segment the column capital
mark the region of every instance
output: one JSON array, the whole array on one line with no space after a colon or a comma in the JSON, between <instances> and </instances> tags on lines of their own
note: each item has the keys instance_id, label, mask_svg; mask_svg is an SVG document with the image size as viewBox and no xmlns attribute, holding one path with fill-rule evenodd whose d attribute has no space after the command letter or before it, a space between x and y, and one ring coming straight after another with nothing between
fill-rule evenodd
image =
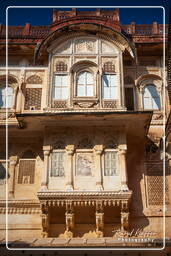
<instances>
[{"instance_id":1,"label":"column capital","mask_svg":"<svg viewBox=\"0 0 171 256\"><path fill-rule=\"evenodd\" d=\"M94 150L97 155L101 155L103 151L103 145L96 145L94 148Z\"/></svg>"},{"instance_id":2,"label":"column capital","mask_svg":"<svg viewBox=\"0 0 171 256\"><path fill-rule=\"evenodd\" d=\"M15 166L17 162L18 158L17 156L12 156L8 159L11 160L9 162L10 166Z\"/></svg>"},{"instance_id":3,"label":"column capital","mask_svg":"<svg viewBox=\"0 0 171 256\"><path fill-rule=\"evenodd\" d=\"M127 151L127 149L119 149L119 154L124 155L126 155Z\"/></svg>"},{"instance_id":4,"label":"column capital","mask_svg":"<svg viewBox=\"0 0 171 256\"><path fill-rule=\"evenodd\" d=\"M74 145L67 145L66 148L66 153L69 155L73 155L74 153L74 148L75 150Z\"/></svg>"},{"instance_id":5,"label":"column capital","mask_svg":"<svg viewBox=\"0 0 171 256\"><path fill-rule=\"evenodd\" d=\"M51 146L47 145L49 146L43 146L43 151L44 155L48 156L50 154Z\"/></svg>"}]
</instances>

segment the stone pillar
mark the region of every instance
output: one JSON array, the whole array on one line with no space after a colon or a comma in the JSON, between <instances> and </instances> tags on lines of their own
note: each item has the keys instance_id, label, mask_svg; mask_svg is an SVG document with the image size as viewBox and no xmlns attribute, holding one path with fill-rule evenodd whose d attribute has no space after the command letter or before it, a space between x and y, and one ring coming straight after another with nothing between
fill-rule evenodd
<instances>
[{"instance_id":1,"label":"stone pillar","mask_svg":"<svg viewBox=\"0 0 171 256\"><path fill-rule=\"evenodd\" d=\"M67 157L65 164L66 174L66 190L73 190L73 159L74 149L74 145L69 145L66 147L66 151Z\"/></svg>"},{"instance_id":2,"label":"stone pillar","mask_svg":"<svg viewBox=\"0 0 171 256\"><path fill-rule=\"evenodd\" d=\"M128 206L128 202L122 201L121 204L121 231L127 231L129 226L129 215Z\"/></svg>"},{"instance_id":3,"label":"stone pillar","mask_svg":"<svg viewBox=\"0 0 171 256\"><path fill-rule=\"evenodd\" d=\"M18 93L16 99L16 112L20 113L22 110L22 97L23 95L21 85L18 90Z\"/></svg>"},{"instance_id":4,"label":"stone pillar","mask_svg":"<svg viewBox=\"0 0 171 256\"><path fill-rule=\"evenodd\" d=\"M103 150L103 146L101 145L96 145L94 149L95 150L96 160L96 186L97 190L103 190L102 179L102 175L101 160L101 155Z\"/></svg>"},{"instance_id":5,"label":"stone pillar","mask_svg":"<svg viewBox=\"0 0 171 256\"><path fill-rule=\"evenodd\" d=\"M15 178L15 167L17 163L17 156L12 156L11 158L10 156L9 167L9 174L10 176L8 182L8 190L9 198L14 198L14 194Z\"/></svg>"},{"instance_id":6,"label":"stone pillar","mask_svg":"<svg viewBox=\"0 0 171 256\"><path fill-rule=\"evenodd\" d=\"M43 147L44 155L44 167L42 175L41 190L47 190L48 181L49 167L49 158L50 150L50 146L45 146Z\"/></svg>"},{"instance_id":7,"label":"stone pillar","mask_svg":"<svg viewBox=\"0 0 171 256\"><path fill-rule=\"evenodd\" d=\"M144 108L144 87L142 86L140 86L139 91L140 92L139 95L139 110L143 110Z\"/></svg>"},{"instance_id":8,"label":"stone pillar","mask_svg":"<svg viewBox=\"0 0 171 256\"><path fill-rule=\"evenodd\" d=\"M66 225L66 229L64 234L66 238L72 238L73 236L74 220L74 215L72 203L70 202L71 203L66 203L66 210L65 217Z\"/></svg>"},{"instance_id":9,"label":"stone pillar","mask_svg":"<svg viewBox=\"0 0 171 256\"><path fill-rule=\"evenodd\" d=\"M96 206L96 211L95 215L96 219L96 234L98 238L103 237L104 233L103 231L104 229L104 215L102 203L98 203L97 201Z\"/></svg>"},{"instance_id":10,"label":"stone pillar","mask_svg":"<svg viewBox=\"0 0 171 256\"><path fill-rule=\"evenodd\" d=\"M41 235L43 238L47 238L48 237L49 225L49 221L48 206L45 204L47 203L41 205L42 215L41 213L42 222L42 231Z\"/></svg>"},{"instance_id":11,"label":"stone pillar","mask_svg":"<svg viewBox=\"0 0 171 256\"><path fill-rule=\"evenodd\" d=\"M127 169L126 164L126 150L124 149L120 149L119 152L119 159L120 165L121 181L121 190L123 191L127 191L129 190L128 187Z\"/></svg>"}]
</instances>

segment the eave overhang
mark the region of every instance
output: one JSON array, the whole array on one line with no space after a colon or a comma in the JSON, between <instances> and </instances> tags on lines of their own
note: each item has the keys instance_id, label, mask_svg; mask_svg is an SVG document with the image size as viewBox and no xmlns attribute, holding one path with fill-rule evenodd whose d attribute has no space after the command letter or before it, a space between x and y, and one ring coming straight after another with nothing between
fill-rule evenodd
<instances>
[{"instance_id":1,"label":"eave overhang","mask_svg":"<svg viewBox=\"0 0 171 256\"><path fill-rule=\"evenodd\" d=\"M123 130L132 137L143 137L147 135L152 116L153 111L126 111L128 112L122 111L114 112L102 111L92 112L88 111L76 112L67 111L65 112L61 112L55 113L51 112L35 113L26 113L16 114L18 121L25 130L36 130L43 131L47 127L51 128L62 127L67 127L71 128L76 127L105 127L109 126L115 129Z\"/></svg>"}]
</instances>

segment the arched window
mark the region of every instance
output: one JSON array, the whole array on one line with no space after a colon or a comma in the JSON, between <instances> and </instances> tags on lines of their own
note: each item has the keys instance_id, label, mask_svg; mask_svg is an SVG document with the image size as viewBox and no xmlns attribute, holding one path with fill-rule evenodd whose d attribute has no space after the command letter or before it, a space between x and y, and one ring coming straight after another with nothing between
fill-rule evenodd
<instances>
[{"instance_id":1,"label":"arched window","mask_svg":"<svg viewBox=\"0 0 171 256\"><path fill-rule=\"evenodd\" d=\"M144 96L143 94L144 109L148 109L159 110L161 108L160 97L155 86L153 85L147 85L146 87L145 85Z\"/></svg>"},{"instance_id":2,"label":"arched window","mask_svg":"<svg viewBox=\"0 0 171 256\"><path fill-rule=\"evenodd\" d=\"M8 86L9 87L4 86L2 87L0 87L0 108L12 108L13 104L13 100L14 92L13 88Z\"/></svg>"},{"instance_id":3,"label":"arched window","mask_svg":"<svg viewBox=\"0 0 171 256\"><path fill-rule=\"evenodd\" d=\"M94 96L94 83L93 74L91 72L87 71L83 71L79 73L77 77L77 96L82 97L86 97L90 96L88 97Z\"/></svg>"}]
</instances>

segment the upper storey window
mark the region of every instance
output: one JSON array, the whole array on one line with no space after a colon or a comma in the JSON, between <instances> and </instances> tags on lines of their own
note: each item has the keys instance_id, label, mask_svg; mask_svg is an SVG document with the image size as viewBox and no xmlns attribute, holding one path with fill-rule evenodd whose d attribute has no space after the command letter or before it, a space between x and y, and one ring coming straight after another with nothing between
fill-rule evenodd
<instances>
[{"instance_id":1,"label":"upper storey window","mask_svg":"<svg viewBox=\"0 0 171 256\"><path fill-rule=\"evenodd\" d=\"M87 71L83 71L79 73L77 77L77 96L82 97L89 97L94 96L94 83L93 74Z\"/></svg>"},{"instance_id":2,"label":"upper storey window","mask_svg":"<svg viewBox=\"0 0 171 256\"><path fill-rule=\"evenodd\" d=\"M103 75L103 98L106 99L118 99L118 89L117 76L114 74L107 74Z\"/></svg>"},{"instance_id":3,"label":"upper storey window","mask_svg":"<svg viewBox=\"0 0 171 256\"><path fill-rule=\"evenodd\" d=\"M144 101L144 109L148 109L159 110L161 108L160 97L158 92L155 86L153 85L149 85L145 86L145 87L143 99Z\"/></svg>"},{"instance_id":4,"label":"upper storey window","mask_svg":"<svg viewBox=\"0 0 171 256\"><path fill-rule=\"evenodd\" d=\"M62 100L64 99L68 99L68 88L69 82L68 75L62 74L59 74L55 75L54 87L53 98L54 99Z\"/></svg>"},{"instance_id":5,"label":"upper storey window","mask_svg":"<svg viewBox=\"0 0 171 256\"><path fill-rule=\"evenodd\" d=\"M4 86L2 87L0 87L0 108L12 108L13 104L13 97L14 93L13 88L8 86L9 87Z\"/></svg>"}]
</instances>

